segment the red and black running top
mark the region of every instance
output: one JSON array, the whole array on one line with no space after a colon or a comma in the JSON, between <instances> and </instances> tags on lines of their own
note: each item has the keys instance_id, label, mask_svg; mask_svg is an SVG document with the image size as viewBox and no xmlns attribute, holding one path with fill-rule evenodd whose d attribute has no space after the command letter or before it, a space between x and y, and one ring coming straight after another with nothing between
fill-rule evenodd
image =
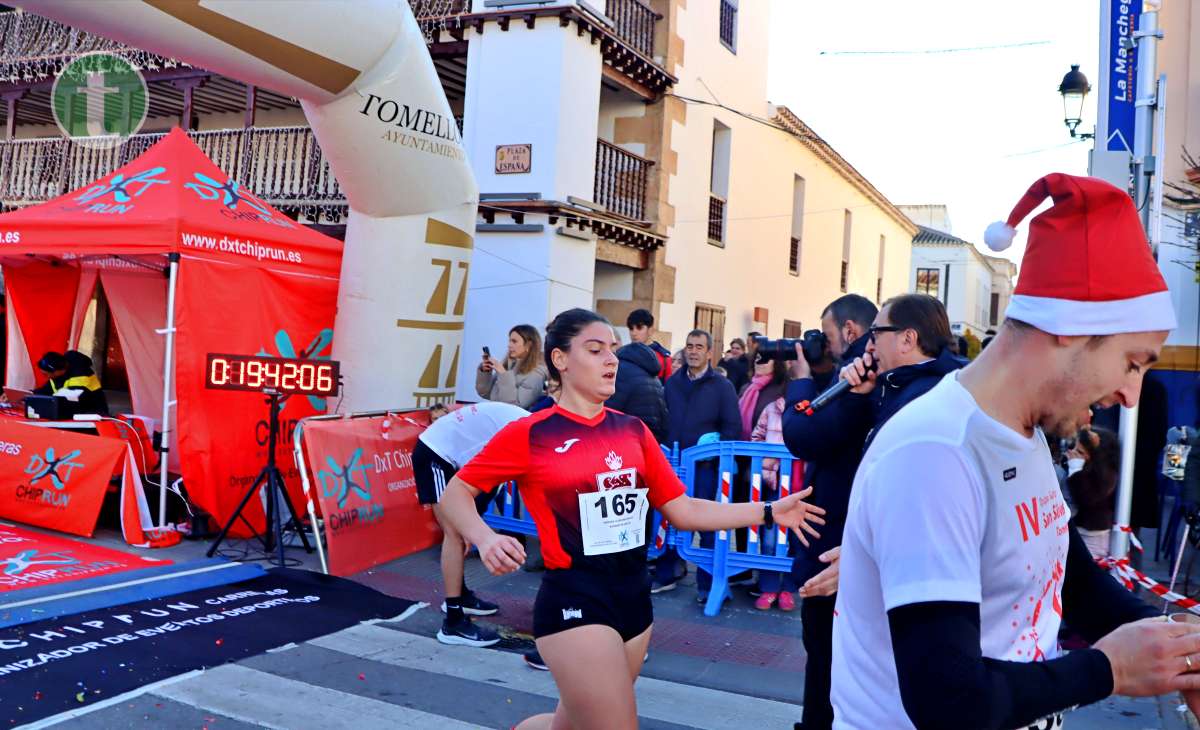
<instances>
[{"instance_id":1,"label":"red and black running top","mask_svg":"<svg viewBox=\"0 0 1200 730\"><path fill-rule=\"evenodd\" d=\"M583 553L578 495L600 491L600 485L616 483L632 469L636 474L636 487L648 489L649 504L655 509L687 492L674 472L648 428L638 419L607 408L591 420L555 406L507 424L456 476L471 486L489 492L504 482L515 480L519 486L522 501L537 526L545 565L550 569L582 568L598 572L626 574L645 569L647 544L615 553L587 556ZM648 523L646 534L653 539ZM653 518L648 510L647 523Z\"/></svg>"}]
</instances>

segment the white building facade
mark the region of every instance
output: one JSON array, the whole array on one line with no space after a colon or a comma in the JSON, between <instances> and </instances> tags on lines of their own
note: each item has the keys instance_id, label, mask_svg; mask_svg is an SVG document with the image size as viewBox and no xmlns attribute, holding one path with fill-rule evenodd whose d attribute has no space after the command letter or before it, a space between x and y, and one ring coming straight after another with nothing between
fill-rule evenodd
<instances>
[{"instance_id":1,"label":"white building facade","mask_svg":"<svg viewBox=\"0 0 1200 730\"><path fill-rule=\"evenodd\" d=\"M929 225L920 225L918 234L913 239L910 290L939 298L946 307L952 330L957 335L972 334L982 340L989 329L995 329L1001 323L1012 294L1017 266L1007 259L983 255L972 243ZM949 218L945 206L900 206L912 219L949 227Z\"/></svg>"},{"instance_id":2,"label":"white building facade","mask_svg":"<svg viewBox=\"0 0 1200 730\"><path fill-rule=\"evenodd\" d=\"M430 301L466 314L462 347L454 352L414 353L424 374L414 396L419 405L451 399L475 400L474 375L484 346L503 354L509 329L524 322L540 329L557 313L572 306L594 308L620 326L635 307L654 313L660 342L677 350L690 329L710 329L719 355L731 339L755 330L776 338L816 326L824 306L845 292L880 300L910 289L911 242L918 228L831 146L786 107L769 104L766 91L769 6L765 0L409 0L459 126L480 189L480 206L469 265L434 259L425 271L394 272L398 286L417 287ZM0 208L39 203L114 168L179 124L219 166L287 215L341 239L346 225L346 201L295 99L76 30L49 19L0 6L0 28L8 40L1 58ZM62 62L92 49L120 52L140 65L150 87L150 116L144 131L112 158L70 155L50 116L48 87Z\"/></svg>"},{"instance_id":3,"label":"white building facade","mask_svg":"<svg viewBox=\"0 0 1200 730\"><path fill-rule=\"evenodd\" d=\"M536 4L477 1L461 32L467 46L463 134L483 197L467 302L467 322L458 382L459 398L473 398L473 374L482 345L501 352L509 327L524 322L540 327L558 312L570 306L594 307L621 328L629 311L643 307L655 314L659 341L677 349L693 327L711 330L718 355L731 339L755 330L777 338L817 326L822 308L844 292L858 292L876 300L908 290L911 242L917 228L851 165L787 109L766 101L768 3L611 0L605 5L581 3L541 14ZM500 170L496 151L528 144L528 167ZM640 36L628 17L650 7L657 17Z\"/></svg>"}]
</instances>

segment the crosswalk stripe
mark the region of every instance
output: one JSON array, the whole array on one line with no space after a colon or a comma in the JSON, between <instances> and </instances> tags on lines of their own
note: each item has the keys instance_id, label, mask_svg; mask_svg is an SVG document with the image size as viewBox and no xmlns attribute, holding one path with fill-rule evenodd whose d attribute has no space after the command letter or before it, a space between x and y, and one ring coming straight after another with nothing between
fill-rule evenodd
<instances>
[{"instance_id":1,"label":"crosswalk stripe","mask_svg":"<svg viewBox=\"0 0 1200 730\"><path fill-rule=\"evenodd\" d=\"M559 696L550 673L528 671L514 654L439 644L435 639L379 626L357 626L307 642L325 649L387 664L481 682L509 686L516 690L552 698ZM790 704L651 678L641 677L636 684L639 716L706 730L719 730L735 726L786 727L791 725L799 715L799 708Z\"/></svg>"},{"instance_id":2,"label":"crosswalk stripe","mask_svg":"<svg viewBox=\"0 0 1200 730\"><path fill-rule=\"evenodd\" d=\"M308 684L235 664L226 664L208 671L201 675L158 688L153 694L240 721L283 730L304 727L353 727L357 730L391 730L397 728L463 730L476 728L480 726L370 698Z\"/></svg>"}]
</instances>

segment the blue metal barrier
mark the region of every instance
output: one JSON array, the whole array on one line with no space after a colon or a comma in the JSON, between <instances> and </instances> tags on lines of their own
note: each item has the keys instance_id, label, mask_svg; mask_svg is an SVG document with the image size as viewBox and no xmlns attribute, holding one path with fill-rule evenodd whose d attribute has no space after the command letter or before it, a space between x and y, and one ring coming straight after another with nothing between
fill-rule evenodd
<instances>
[{"instance_id":1,"label":"blue metal barrier","mask_svg":"<svg viewBox=\"0 0 1200 730\"><path fill-rule=\"evenodd\" d=\"M516 482L507 482L498 489L495 497L482 517L485 523L495 530L535 536L537 532L535 524L524 508L524 502L519 499Z\"/></svg>"},{"instance_id":2,"label":"blue metal barrier","mask_svg":"<svg viewBox=\"0 0 1200 730\"><path fill-rule=\"evenodd\" d=\"M712 548L693 547L693 531L675 531L675 544L680 555L712 575L713 583L703 612L710 617L718 614L729 591L728 578L730 574L749 569L783 572L791 571L792 558L788 557L788 543L786 530L776 527L767 535L767 527L748 527L748 543L746 552L737 551L731 543L731 530L718 531ZM732 503L732 484L737 472L736 457L750 457L751 501L761 501L763 484L762 462L765 457L779 459L778 489L781 497L791 494L793 464L797 461L783 445L754 442L730 442L726 441L692 447L683 451L680 457L679 470L690 496L694 496L697 462L717 460L718 490L716 500L722 503Z\"/></svg>"},{"instance_id":3,"label":"blue metal barrier","mask_svg":"<svg viewBox=\"0 0 1200 730\"><path fill-rule=\"evenodd\" d=\"M647 553L648 560L655 560L663 555L666 549L674 544L675 536L674 529L661 514L658 510L653 510L650 525L649 543ZM672 449L660 444L660 447L672 468L681 479L680 470L680 451L676 442Z\"/></svg>"},{"instance_id":4,"label":"blue metal barrier","mask_svg":"<svg viewBox=\"0 0 1200 730\"><path fill-rule=\"evenodd\" d=\"M747 551L738 551L731 543L731 530L718 531L712 548L693 547L695 532L676 531L656 509L651 516L647 555L650 560L660 557L668 546L674 546L681 556L712 575L713 583L704 611L710 617L718 614L729 591L728 576L747 569L789 572L793 559L788 556L787 530L777 527L770 530L757 526L748 528ZM783 445L757 442L731 442L727 441L692 447L681 452L676 444L672 449L662 446L665 457L687 488L689 496L695 496L696 463L715 460L718 479L717 502L732 503L732 484L738 470L736 457L750 457L751 501L761 501L764 487L762 461L767 458L779 459L778 486L779 498L791 494L793 465L798 462ZM520 499L516 483L509 482L501 486L483 519L492 529L536 536L537 530Z\"/></svg>"}]
</instances>

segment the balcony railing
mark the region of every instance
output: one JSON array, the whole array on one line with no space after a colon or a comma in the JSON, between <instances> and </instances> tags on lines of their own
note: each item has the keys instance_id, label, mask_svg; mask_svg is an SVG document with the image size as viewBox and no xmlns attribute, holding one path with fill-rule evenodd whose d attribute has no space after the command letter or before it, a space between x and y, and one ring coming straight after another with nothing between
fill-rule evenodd
<instances>
[{"instance_id":1,"label":"balcony railing","mask_svg":"<svg viewBox=\"0 0 1200 730\"><path fill-rule=\"evenodd\" d=\"M286 213L296 213L336 223L345 214L346 200L309 127L264 127L194 132L188 134L219 168L248 187L263 200ZM0 201L7 208L42 202L90 183L134 159L163 137L163 133L137 134L120 147L109 149L91 149L62 138L30 139L0 141Z\"/></svg>"},{"instance_id":2,"label":"balcony railing","mask_svg":"<svg viewBox=\"0 0 1200 730\"><path fill-rule=\"evenodd\" d=\"M726 206L726 200L714 193L710 193L709 208L708 231L708 237L710 242L720 245L724 245L724 237Z\"/></svg>"},{"instance_id":3,"label":"balcony railing","mask_svg":"<svg viewBox=\"0 0 1200 730\"><path fill-rule=\"evenodd\" d=\"M646 192L650 169L653 162L602 140L597 140L596 165L594 188L594 202L605 206L610 212L638 221L645 221L646 201Z\"/></svg>"},{"instance_id":4,"label":"balcony railing","mask_svg":"<svg viewBox=\"0 0 1200 730\"><path fill-rule=\"evenodd\" d=\"M606 14L615 24L614 32L636 50L648 58L654 58L655 26L661 16L641 0L607 0Z\"/></svg>"}]
</instances>

